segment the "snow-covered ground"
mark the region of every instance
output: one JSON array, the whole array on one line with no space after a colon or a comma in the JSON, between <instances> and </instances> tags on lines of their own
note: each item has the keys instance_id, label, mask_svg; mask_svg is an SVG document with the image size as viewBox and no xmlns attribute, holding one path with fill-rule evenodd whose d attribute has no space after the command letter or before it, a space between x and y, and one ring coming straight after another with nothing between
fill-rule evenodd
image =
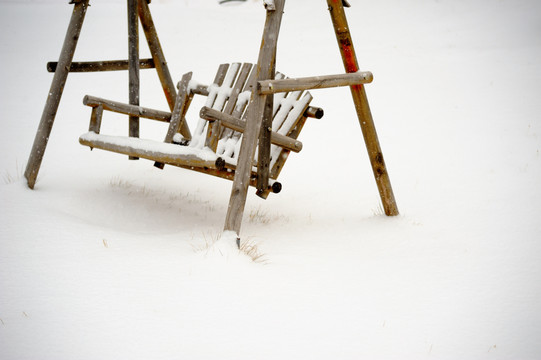
<instances>
[{"instance_id":1,"label":"snow-covered ground","mask_svg":"<svg viewBox=\"0 0 541 360\"><path fill-rule=\"evenodd\" d=\"M352 1L347 12L361 68L374 72L374 82L366 88L401 215L391 218L384 217L348 89L314 90L314 104L326 110L323 120L311 120L301 135L305 150L291 156L281 176L283 192L263 202L250 191L241 238L256 245L262 256L257 263L227 247L210 246L221 234L231 183L173 167L158 170L148 161L129 161L123 156L79 146L78 136L87 131L90 110L81 103L85 93L126 102L128 73L70 74L35 191L28 190L22 177L52 77L44 68L47 61L57 60L72 9L67 0L0 0L0 175L0 359L521 359L541 359L541 86L541 3L536 0L486 0ZM154 0L150 5L174 79L191 70L201 82L209 82L221 62L256 61L264 18L262 1L250 0L237 6L221 6L214 0ZM279 44L277 68L292 77L343 72L325 1L289 0L286 7ZM75 57L77 61L127 58L125 1L92 0ZM141 105L168 109L154 71L142 71ZM126 133L126 119L108 114L104 121L103 133ZM141 130L144 137L163 138L165 128L148 125ZM149 56L145 42L141 42L142 57Z\"/></svg>"}]
</instances>

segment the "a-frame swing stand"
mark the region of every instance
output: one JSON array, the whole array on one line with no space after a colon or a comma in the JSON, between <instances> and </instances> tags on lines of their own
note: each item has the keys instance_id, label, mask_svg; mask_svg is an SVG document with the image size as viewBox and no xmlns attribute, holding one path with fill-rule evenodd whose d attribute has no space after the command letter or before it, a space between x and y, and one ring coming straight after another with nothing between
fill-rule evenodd
<instances>
[{"instance_id":1,"label":"a-frame swing stand","mask_svg":"<svg viewBox=\"0 0 541 360\"><path fill-rule=\"evenodd\" d=\"M389 216L398 215L398 210L363 84L370 81L358 80L359 68L344 8L349 6L346 0L326 0L345 69L346 74L295 79L274 80L275 73L277 42L284 8L285 0L264 0L267 14L257 66L256 85L252 93L241 144L224 229L235 233L238 241L256 149L258 147L257 186L259 190L268 184L271 135L272 110L274 93L340 86L350 86L352 96L385 214ZM148 7L149 0L127 0L128 10L129 56L128 61L111 61L87 63L72 63L73 56L86 11L90 0L71 0L75 6L58 63L50 66L55 73L45 107L25 173L30 189L34 186L68 73L72 71L90 71L129 70L129 100L131 105L139 105L139 68L156 68L171 111L175 108L176 91L165 60ZM153 59L139 59L138 42L138 20L140 19ZM138 116L130 114L129 134L133 137L139 137ZM181 121L180 133L189 140L191 135L185 121Z\"/></svg>"},{"instance_id":2,"label":"a-frame swing stand","mask_svg":"<svg viewBox=\"0 0 541 360\"><path fill-rule=\"evenodd\" d=\"M152 0L127 0L129 60L121 60L85 62L72 62L87 10L89 6L89 0L70 0L70 4L74 4L73 10L59 58L58 62L52 62L47 64L48 71L54 73L50 89L25 171L28 186L33 189L35 185L40 167L60 102L69 72L92 72L129 70L129 104L134 105L139 105L139 69L156 68L169 108L173 112L176 95L176 89L168 68L167 64L148 5ZM144 31L152 59L139 59L139 20ZM137 116L130 116L129 136L139 137L139 124ZM186 124L181 130L182 135L188 140L192 137Z\"/></svg>"}]
</instances>

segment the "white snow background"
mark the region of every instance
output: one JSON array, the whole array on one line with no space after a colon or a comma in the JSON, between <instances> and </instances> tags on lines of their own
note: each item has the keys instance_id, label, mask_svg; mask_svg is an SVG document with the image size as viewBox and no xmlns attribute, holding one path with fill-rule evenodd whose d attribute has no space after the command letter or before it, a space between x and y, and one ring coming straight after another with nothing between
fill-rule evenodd
<instances>
[{"instance_id":1,"label":"white snow background","mask_svg":"<svg viewBox=\"0 0 541 360\"><path fill-rule=\"evenodd\" d=\"M326 109L323 120L310 119L300 137L304 150L291 156L281 176L284 191L263 201L250 192L241 234L244 241L254 243L262 256L257 263L230 248L211 246L221 233L232 183L170 166L160 172L149 160L129 161L125 156L79 146L78 136L87 131L91 110L81 104L85 94L127 102L127 72L70 74L35 189L28 190L23 174L52 77L44 65L58 57L72 9L67 0L0 1L0 6L0 175L0 359L523 359L541 359L541 2L534 0L486 0L352 1L347 13L361 69L374 72L374 82L366 88L401 215L391 218L384 216L348 88L313 91L313 105ZM154 0L150 6L173 78L178 81L184 72L193 71L195 79L209 83L221 62L256 61L265 14L261 1L250 0L237 6L220 6L215 0ZM286 5L278 51L277 69L294 77L344 72L325 1L289 0ZM127 19L124 1L93 1L89 9L74 60L127 59ZM141 105L168 110L154 70L142 70ZM106 113L103 134L127 134L127 118ZM160 124L142 125L142 137L162 139L167 129ZM150 56L141 30L141 58Z\"/></svg>"}]
</instances>

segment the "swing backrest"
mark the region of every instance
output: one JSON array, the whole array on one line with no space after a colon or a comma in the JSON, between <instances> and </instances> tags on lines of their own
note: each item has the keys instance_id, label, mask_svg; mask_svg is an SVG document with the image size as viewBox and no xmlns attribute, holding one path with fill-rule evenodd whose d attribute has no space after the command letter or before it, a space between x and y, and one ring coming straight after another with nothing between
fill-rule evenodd
<instances>
[{"instance_id":1,"label":"swing backrest","mask_svg":"<svg viewBox=\"0 0 541 360\"><path fill-rule=\"evenodd\" d=\"M212 84L206 87L207 99L205 106L232 116L245 122L252 92L255 85L256 67L249 63L221 64ZM272 131L296 140L310 112L308 110L312 97L309 92L299 91L295 91L287 93L278 93L274 95ZM218 125L203 119L199 119L189 146L201 149L208 145L219 156L225 160L227 164L236 165L241 143L242 133L234 131L228 128L211 128ZM290 151L279 146L272 144L271 151L270 178L275 179L277 178L288 156ZM189 86L192 91L199 88L199 93L204 93L198 83L191 81ZM282 73L276 73L275 79L281 79L286 78Z\"/></svg>"}]
</instances>

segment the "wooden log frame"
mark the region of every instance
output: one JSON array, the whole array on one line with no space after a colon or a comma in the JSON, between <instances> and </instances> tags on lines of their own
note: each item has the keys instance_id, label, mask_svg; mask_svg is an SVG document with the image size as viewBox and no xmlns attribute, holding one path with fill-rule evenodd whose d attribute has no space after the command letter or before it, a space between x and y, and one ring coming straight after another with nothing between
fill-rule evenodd
<instances>
[{"instance_id":1,"label":"wooden log frame","mask_svg":"<svg viewBox=\"0 0 541 360\"><path fill-rule=\"evenodd\" d=\"M262 121L265 111L266 95L258 94L254 91L252 94L251 104L249 110L247 122L238 160L238 164L233 183L228 209L224 226L224 231L232 231L237 234L237 245L240 245L240 241L239 234L246 201L249 182L252 171L252 161L255 151L258 138L261 132ZM267 8L267 12L262 41L257 66L257 80L259 81L271 79L274 75L275 70L276 54L278 37L285 3L285 0L274 0L274 9Z\"/></svg>"},{"instance_id":2,"label":"wooden log frame","mask_svg":"<svg viewBox=\"0 0 541 360\"><path fill-rule=\"evenodd\" d=\"M250 72L252 65L244 63L241 67L236 66L233 70L228 64L220 65L212 85L220 87L224 81L227 73L229 78L227 87L231 86L227 100L223 108L213 109L205 106L201 109L200 118L211 122L207 132L205 143L211 149L216 152L216 142L208 140L215 134L220 134L220 141L225 141L233 136L238 137L238 133L243 133L246 125L246 121L249 111L244 111L246 105L236 106L236 100L241 92L253 92L255 88L256 69ZM312 97L307 93L303 95L310 99L305 101L306 107L301 109L300 115L294 123L289 125L291 129L284 135L271 131L271 143L282 147L280 155L276 154L274 164L270 172L268 182L262 186L258 187L262 190L257 192L260 197L266 198L270 192L276 192L276 186L268 186L274 184L284 163L290 151L299 152L303 144L295 140L307 117L319 118L323 117L323 110L316 107L308 106ZM177 100L177 106L185 102L183 93L185 86L180 85L191 78L191 73L186 73L179 84L179 96ZM191 92L209 96L208 87L196 83L191 83ZM223 173L210 169L193 169L229 179L233 179L234 172ZM173 115L168 133L176 133L172 128L178 129L178 124L172 124L182 118L184 122L184 114ZM225 168L236 172L237 166L226 161ZM252 172L251 178L258 179L259 173ZM234 83L230 83L235 76L230 77L233 73L238 75ZM258 166L253 162L251 166ZM275 112L281 107L277 106ZM300 96L301 92L295 92ZM166 138L166 142L171 140ZM279 98L287 97L284 95Z\"/></svg>"},{"instance_id":3,"label":"wooden log frame","mask_svg":"<svg viewBox=\"0 0 541 360\"><path fill-rule=\"evenodd\" d=\"M139 19L145 35L161 84L169 106L170 110L173 111L175 104L176 94L175 85L168 68L167 63L150 11L148 4L151 1L139 0L138 3ZM190 140L192 136L187 123L183 121L180 131L182 135L185 139Z\"/></svg>"},{"instance_id":4,"label":"wooden log frame","mask_svg":"<svg viewBox=\"0 0 541 360\"><path fill-rule=\"evenodd\" d=\"M270 175L271 151L272 124L273 118L274 96L270 95L267 95L264 102L258 146L257 183L257 194L260 195L268 191L268 186ZM273 76L275 72L273 68L272 72ZM267 6L268 10L271 7Z\"/></svg>"},{"instance_id":5,"label":"wooden log frame","mask_svg":"<svg viewBox=\"0 0 541 360\"><path fill-rule=\"evenodd\" d=\"M48 95L47 99L33 144L24 175L27 180L27 184L29 188L33 189L39 172L48 141L58 109L74 54L84 20L89 4L89 0L77 0L72 2L74 6L58 62L58 71L55 72Z\"/></svg>"},{"instance_id":6,"label":"wooden log frame","mask_svg":"<svg viewBox=\"0 0 541 360\"><path fill-rule=\"evenodd\" d=\"M300 78L292 78L276 80L264 80L258 82L258 90L260 94L273 94L282 92L286 92L304 90L319 89L357 85L371 83L373 79L373 76L371 72L354 72L344 74L319 76Z\"/></svg>"},{"instance_id":7,"label":"wooden log frame","mask_svg":"<svg viewBox=\"0 0 541 360\"><path fill-rule=\"evenodd\" d=\"M237 245L249 186L255 186L262 192L269 191L269 182L273 192L279 192L281 184L269 181L270 143L281 144L286 148L283 153L287 157L288 152L298 150L301 144L295 140L308 115L318 117L321 111L307 106L304 110L304 115L286 136L278 136L272 130L269 123L272 119L273 94L285 92L341 86L349 86L380 195L386 215L398 215L397 207L363 85L372 81L372 73L360 72L344 9L350 5L346 0L326 0L346 72L346 74L294 79L274 79L277 43L285 0L265 1L267 13L254 83L256 89L252 92L245 123L240 123L234 109L219 112L204 107L201 114L212 123L208 127L208 145L214 147L220 131L245 131L235 169L227 169L223 160L214 154L206 159L194 153L179 151L169 151L177 146L168 143L169 131L163 148L155 148L146 141L138 138L138 127L133 122L146 115L155 120L170 122L187 139L192 138L183 115L184 109L175 107L176 91L167 67L148 7L149 0L127 0L128 8L129 58L127 62L73 63L73 56L89 0L71 0L74 8L59 60L54 70L55 74L25 173L30 189L34 186L68 73L72 71L90 71L93 65L95 71L117 70L127 68L130 74L129 88L130 92L129 104L121 104L97 98L87 97L87 105L92 106L90 132L80 138L81 144L126 154L132 157L142 157L234 180L223 231L233 231L237 236ZM139 69L146 66L156 68L171 111L180 115L178 123L173 124L172 115L139 106ZM98 135L104 110L122 112L131 116L130 137L119 143L112 137L110 141L102 135ZM139 59L138 44L138 19L140 19L151 51L153 64ZM188 104L194 93L208 94L208 90L198 87L188 92ZM259 152L257 173L253 172L255 149L259 143ZM142 149L140 142L149 147Z\"/></svg>"},{"instance_id":8,"label":"wooden log frame","mask_svg":"<svg viewBox=\"0 0 541 360\"><path fill-rule=\"evenodd\" d=\"M372 115L370 109L365 89L361 83L350 87L357 114L372 167L376 182L384 209L386 215L391 216L395 216L399 214L391 184L389 175L387 171ZM357 59L344 8L344 4L343 0L327 0L328 7L345 69L347 73L355 73L359 71Z\"/></svg>"},{"instance_id":9,"label":"wooden log frame","mask_svg":"<svg viewBox=\"0 0 541 360\"><path fill-rule=\"evenodd\" d=\"M258 185L266 180L269 173L268 164L269 155L268 150L271 140L271 133L268 124L268 110L272 105L271 94L291 91L346 86L350 86L359 121L386 215L399 215L376 132L363 84L370 83L374 77L368 72L360 72L346 18L344 8L350 6L346 0L327 0L329 10L347 74L295 79L273 80L276 57L276 47L285 0L276 0L267 9L267 15L258 62L257 91L252 93L252 102L243 140L224 227L224 231L233 231L237 236L237 243L240 247L240 228L245 205L248 185L251 173L251 162L257 141L259 141ZM222 116L223 124L226 118Z\"/></svg>"},{"instance_id":10,"label":"wooden log frame","mask_svg":"<svg viewBox=\"0 0 541 360\"><path fill-rule=\"evenodd\" d=\"M91 118L89 127L89 131L99 134L101 127L102 118L103 114L104 106L100 104L92 108Z\"/></svg>"},{"instance_id":11,"label":"wooden log frame","mask_svg":"<svg viewBox=\"0 0 541 360\"><path fill-rule=\"evenodd\" d=\"M54 73L47 99L33 144L24 174L29 188L34 188L57 112L69 72L115 71L130 69L130 59L126 60L99 61L89 62L73 62L73 58L85 17L89 4L89 0L70 0L69 4L74 4L73 10L58 61L48 63L47 70ZM132 68L146 69L155 68L157 72L170 109L173 112L176 92L154 24L148 5L151 0L128 0L128 8L136 4L135 11L128 9L130 21L134 23L133 13L137 14L144 32L153 59L132 59ZM191 133L187 125L184 121L181 130L182 135L187 139L191 139ZM128 29L135 29L131 24Z\"/></svg>"},{"instance_id":12,"label":"wooden log frame","mask_svg":"<svg viewBox=\"0 0 541 360\"><path fill-rule=\"evenodd\" d=\"M185 115L191 102L194 94L188 89L190 81L192 77L192 72L184 74L178 85L179 90L173 111L171 115L170 122L164 141L166 143L172 143L175 134L182 128L182 124L185 123ZM164 169L164 163L157 161L153 165L160 169Z\"/></svg>"},{"instance_id":13,"label":"wooden log frame","mask_svg":"<svg viewBox=\"0 0 541 360\"><path fill-rule=\"evenodd\" d=\"M108 60L106 61L76 62L72 62L69 69L69 72L93 72L116 71L124 71L129 69L129 60ZM140 59L139 64L139 69L154 69L155 67L154 61L151 57L147 59ZM54 73L58 66L58 62L47 62L47 71Z\"/></svg>"},{"instance_id":14,"label":"wooden log frame","mask_svg":"<svg viewBox=\"0 0 541 360\"><path fill-rule=\"evenodd\" d=\"M128 61L129 65L129 104L132 105L139 106L140 98L140 79L139 56L139 25L137 9L139 1L143 2L145 0L127 0L128 26L128 53L129 57ZM135 115L129 115L129 137L139 137L139 117ZM129 160L137 160L138 157L129 155Z\"/></svg>"}]
</instances>

